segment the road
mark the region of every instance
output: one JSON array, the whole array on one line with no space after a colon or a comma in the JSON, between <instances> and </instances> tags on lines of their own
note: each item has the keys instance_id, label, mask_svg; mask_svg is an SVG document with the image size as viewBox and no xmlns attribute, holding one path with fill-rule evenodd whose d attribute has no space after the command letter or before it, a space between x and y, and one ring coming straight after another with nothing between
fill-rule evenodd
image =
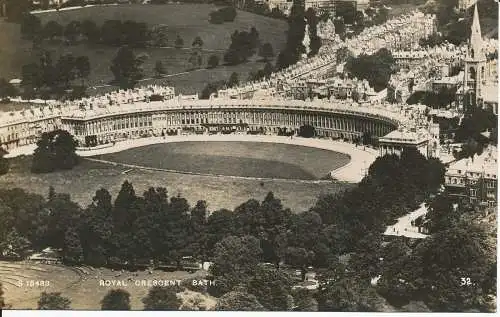
<instances>
[{"instance_id":1,"label":"road","mask_svg":"<svg viewBox=\"0 0 500 317\"><path fill-rule=\"evenodd\" d=\"M426 238L427 235L418 232L418 228L411 225L411 221L427 213L428 211L423 202L419 208L412 212L404 216L400 217L395 225L388 226L384 234L386 235L390 235L403 236L413 238Z\"/></svg>"}]
</instances>

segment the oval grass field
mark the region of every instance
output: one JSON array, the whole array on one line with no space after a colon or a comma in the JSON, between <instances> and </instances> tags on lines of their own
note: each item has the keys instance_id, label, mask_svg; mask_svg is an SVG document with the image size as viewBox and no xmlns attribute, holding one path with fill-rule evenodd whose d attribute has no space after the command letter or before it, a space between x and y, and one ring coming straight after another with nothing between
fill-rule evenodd
<instances>
[{"instance_id":1,"label":"oval grass field","mask_svg":"<svg viewBox=\"0 0 500 317\"><path fill-rule=\"evenodd\" d=\"M350 159L349 155L332 151L309 147L285 144L250 142L212 142L180 142L151 145L127 150L120 152L97 156L94 158L120 163L185 172L218 175L263 178L314 180L320 179L327 175L330 171L343 166L348 163Z\"/></svg>"}]
</instances>

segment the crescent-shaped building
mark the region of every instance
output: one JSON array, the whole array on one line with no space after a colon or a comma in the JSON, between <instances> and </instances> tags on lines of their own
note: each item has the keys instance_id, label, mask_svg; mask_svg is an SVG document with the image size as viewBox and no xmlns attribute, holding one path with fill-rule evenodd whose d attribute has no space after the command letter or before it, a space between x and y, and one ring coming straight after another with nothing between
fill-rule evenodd
<instances>
[{"instance_id":1,"label":"crescent-shaped building","mask_svg":"<svg viewBox=\"0 0 500 317\"><path fill-rule=\"evenodd\" d=\"M70 106L54 105L7 113L0 116L0 143L6 150L35 143L41 133L61 129L69 131L81 146L91 147L126 139L184 133L228 133L235 132L257 134L297 133L301 126L310 125L315 128L317 136L353 140L368 134L372 139L380 139L394 131L402 131L402 127L415 126L415 122L422 119L423 113L418 113L406 106L360 104L349 102L321 100L309 101L273 99L269 100L241 99L186 100L171 96L169 100L157 101L136 100L125 103L98 107L93 105L85 106L74 103ZM420 151L426 156L430 156L427 137ZM395 144L387 150L399 152L403 147L396 145L397 140L393 140ZM416 140L402 140L408 147Z\"/></svg>"}]
</instances>

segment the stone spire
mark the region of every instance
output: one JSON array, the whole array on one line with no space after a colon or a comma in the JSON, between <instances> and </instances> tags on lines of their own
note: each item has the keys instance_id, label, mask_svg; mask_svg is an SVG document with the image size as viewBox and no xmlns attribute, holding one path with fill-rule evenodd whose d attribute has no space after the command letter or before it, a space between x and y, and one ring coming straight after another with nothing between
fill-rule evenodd
<instances>
[{"instance_id":1,"label":"stone spire","mask_svg":"<svg viewBox=\"0 0 500 317\"><path fill-rule=\"evenodd\" d=\"M469 53L471 58L475 59L479 59L484 56L480 55L483 53L483 44L481 31L478 12L477 6L476 2L474 9L473 21L472 21L470 41L470 51Z\"/></svg>"}]
</instances>

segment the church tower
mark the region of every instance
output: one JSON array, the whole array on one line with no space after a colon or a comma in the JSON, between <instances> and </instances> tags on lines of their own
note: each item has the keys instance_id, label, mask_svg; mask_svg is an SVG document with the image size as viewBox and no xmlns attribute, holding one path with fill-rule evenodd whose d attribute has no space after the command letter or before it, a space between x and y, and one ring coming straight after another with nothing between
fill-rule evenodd
<instances>
[{"instance_id":1,"label":"church tower","mask_svg":"<svg viewBox=\"0 0 500 317\"><path fill-rule=\"evenodd\" d=\"M464 84L464 109L481 106L482 87L485 83L485 73L486 55L483 46L483 40L482 38L478 12L477 8L477 4L475 4L472 24L471 29L471 33L468 45L467 55L465 59Z\"/></svg>"}]
</instances>

